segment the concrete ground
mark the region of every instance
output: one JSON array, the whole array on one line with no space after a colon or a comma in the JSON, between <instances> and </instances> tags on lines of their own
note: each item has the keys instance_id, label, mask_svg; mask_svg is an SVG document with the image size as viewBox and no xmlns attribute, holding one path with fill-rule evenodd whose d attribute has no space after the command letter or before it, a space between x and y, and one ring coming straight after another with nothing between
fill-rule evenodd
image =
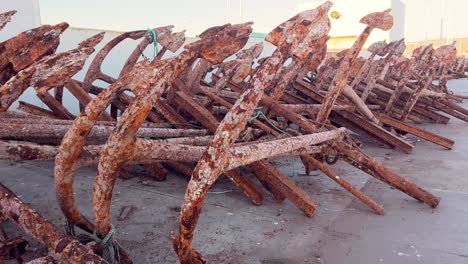
<instances>
[{"instance_id":1,"label":"concrete ground","mask_svg":"<svg viewBox=\"0 0 468 264\"><path fill-rule=\"evenodd\" d=\"M198 226L194 246L212 263L278 264L283 263L445 263L468 263L468 137L468 124L453 118L448 125L434 124L424 124L423 128L452 139L456 142L454 149L449 151L430 143L409 136L416 146L412 154L407 155L397 150L389 149L363 138L366 153L370 154L385 165L407 177L441 198L439 208L433 209L341 162L332 167L337 173L368 194L385 207L385 216L376 215L339 186L318 172L311 176L303 176L303 167L297 159L289 158L273 161L292 179L321 204L314 217L309 218L288 201L278 205L267 195L263 206L254 206L225 178L220 179L206 199ZM134 179L118 180L114 193L112 214L119 241L131 254L135 263L177 263L170 239L170 231L176 231L179 211L187 182L181 175L170 175L166 182L157 182L144 175L135 175ZM64 219L58 207L53 186L53 162L16 162L0 161L0 181L10 188L35 209L58 226L64 227ZM96 173L95 169L86 168L79 171L76 177L76 196L82 212L92 219L91 200L93 178ZM450 88L461 94L468 95L468 80L455 80L448 83ZM122 206L136 206L136 211L126 220L118 221L117 217ZM44 248L35 242L28 255L45 254ZM12 224L6 224L7 232L19 232ZM468 103L463 103L464 108L468 108Z\"/></svg>"}]
</instances>

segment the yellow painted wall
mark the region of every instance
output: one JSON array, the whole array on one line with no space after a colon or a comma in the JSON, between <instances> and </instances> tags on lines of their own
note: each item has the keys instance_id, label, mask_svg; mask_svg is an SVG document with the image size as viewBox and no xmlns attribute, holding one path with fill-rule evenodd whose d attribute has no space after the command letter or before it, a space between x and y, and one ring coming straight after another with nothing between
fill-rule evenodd
<instances>
[{"instance_id":1,"label":"yellow painted wall","mask_svg":"<svg viewBox=\"0 0 468 264\"><path fill-rule=\"evenodd\" d=\"M327 45L327 49L330 51L338 51L350 48L353 44L357 38L356 36L340 36L338 37L332 37L328 40Z\"/></svg>"},{"instance_id":2,"label":"yellow painted wall","mask_svg":"<svg viewBox=\"0 0 468 264\"><path fill-rule=\"evenodd\" d=\"M339 51L350 48L353 44L357 37L355 36L345 36L341 37L331 37L327 43L329 52L334 52ZM458 55L468 55L468 37L465 38L455 38L448 41L446 39L442 39L442 45L449 44L456 40L457 46ZM439 39L434 39L434 40L406 42L407 48L405 52L406 55L409 56L411 55L413 50L418 47L424 45L430 44L432 43L436 49L438 47L440 42ZM367 45L371 44L371 42L368 42Z\"/></svg>"},{"instance_id":3,"label":"yellow painted wall","mask_svg":"<svg viewBox=\"0 0 468 264\"><path fill-rule=\"evenodd\" d=\"M464 37L466 38L455 38L448 41L448 43L446 39L442 39L442 45L449 44L456 40L457 43L457 54L460 55L465 54L463 55L468 55L468 37ZM433 43L434 47L438 47L440 42L438 38L437 40L432 40L416 42L407 42L407 48L405 52L406 55L411 55L412 51L416 48L420 46L429 44Z\"/></svg>"}]
</instances>

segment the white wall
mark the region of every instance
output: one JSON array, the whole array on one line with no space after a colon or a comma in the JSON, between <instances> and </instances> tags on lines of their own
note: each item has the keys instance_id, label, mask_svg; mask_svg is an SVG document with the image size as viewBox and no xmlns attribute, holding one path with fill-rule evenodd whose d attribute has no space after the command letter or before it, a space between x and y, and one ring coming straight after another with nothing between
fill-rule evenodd
<instances>
[{"instance_id":1,"label":"white wall","mask_svg":"<svg viewBox=\"0 0 468 264\"><path fill-rule=\"evenodd\" d=\"M405 33L406 13L406 6L399 0L391 0L391 3L392 13L394 17L394 25L390 31L390 41L399 40L405 37Z\"/></svg>"},{"instance_id":2,"label":"white wall","mask_svg":"<svg viewBox=\"0 0 468 264\"><path fill-rule=\"evenodd\" d=\"M408 41L421 41L435 39L439 39L442 32L442 38L451 37L449 38L468 37L467 15L468 9L468 0L403 0L406 6L407 13L405 17L406 19L406 32L405 36Z\"/></svg>"},{"instance_id":3,"label":"white wall","mask_svg":"<svg viewBox=\"0 0 468 264\"><path fill-rule=\"evenodd\" d=\"M254 31L267 33L278 24L302 10L316 6L325 0L196 0L151 1L147 0L121 0L105 1L85 0L75 1L53 0L40 0L43 23L56 23L68 20L73 27L97 28L126 31L169 24L174 24L179 29L187 29L188 36L194 36L208 27L229 22L236 23L243 21L254 21ZM396 33L405 32L406 39L410 41L419 41L439 38L441 30L441 20L443 20L442 31L443 37L468 37L468 28L466 24L466 13L468 9L468 0L398 0L406 4L406 11L404 15L395 11L393 14L397 20L399 30L392 33L394 37ZM344 32L340 29L334 28L332 34L349 35L356 34L361 29L356 27L358 19L367 13L398 6L394 0L334 0L335 4L334 8L343 13L342 23L345 27ZM6 2L16 2L25 0L0 0ZM403 20L402 15L406 23L401 26ZM342 22L336 22L338 28Z\"/></svg>"},{"instance_id":4,"label":"white wall","mask_svg":"<svg viewBox=\"0 0 468 264\"><path fill-rule=\"evenodd\" d=\"M0 33L0 41L3 41L14 36L20 32L39 26L41 22L40 17L40 13L38 0L0 0L0 13L12 10L17 10L18 12L13 16L11 21Z\"/></svg>"},{"instance_id":5,"label":"white wall","mask_svg":"<svg viewBox=\"0 0 468 264\"><path fill-rule=\"evenodd\" d=\"M105 29L123 31L148 28L162 25L173 24L178 29L187 29L187 36L194 36L209 27L226 23L236 23L250 21L254 22L254 31L266 33L270 31L276 26L301 11L315 7L326 0L200 0L196 1L190 0L159 1L137 0L132 0L131 4L126 0L114 0L111 5L104 1L81 0L77 1L41 0L41 7L43 23L55 23L66 21L73 27ZM338 10L343 14L343 18L337 22L331 34L338 35L357 35L363 28L358 22L360 18L370 12L381 11L391 7L390 0L334 0L334 9Z\"/></svg>"},{"instance_id":6,"label":"white wall","mask_svg":"<svg viewBox=\"0 0 468 264\"><path fill-rule=\"evenodd\" d=\"M278 24L303 10L313 8L325 0L294 0L290 1L274 0L242 0L242 6L240 0L206 0L196 1L198 9L191 9L195 1L166 1L162 4L157 1L133 0L131 9L123 10L122 1L116 0L115 5L105 7L108 9L90 8L85 3L92 0L73 1L41 0L43 18L42 22L52 24L64 21L70 22L71 26L92 26L96 28L108 28L128 30L137 28L142 29L162 25L173 24L178 25L177 30L188 28L192 33L197 34L208 27L229 22L235 22L251 20L255 21L254 30L260 32L268 32ZM468 27L461 27L464 23L465 17L463 13L468 9L458 8L468 6L468 0L403 0L406 7L406 12L402 12L402 5L394 0L336 0L332 9L340 12L343 16L338 20L332 20L332 36L347 36L359 34L365 26L358 22L361 17L371 12L380 11L393 6L396 26L397 30L390 33L375 29L368 43L378 40L399 38L403 33L408 41L435 38L439 38L442 11L452 14L443 28L445 32L455 36L468 36ZM0 12L14 9L18 10L11 23L0 32L0 42L22 31L35 27L39 25L39 13L38 0L0 0ZM135 47L137 42L128 40L115 49L105 61L103 66L105 72L113 76L117 76L126 58ZM90 30L69 29L63 34L58 52L75 48L77 43L97 32ZM36 98L34 91L28 90L20 99L42 106L44 105ZM77 111L77 102L67 93L64 98L67 105L75 114ZM103 43L98 46L98 50L116 34L107 33ZM268 54L275 50L273 46L267 44L264 54ZM76 79L82 79L84 70L76 75ZM445 9L440 8L440 1L446 1ZM86 70L94 55L94 53L84 66ZM60 3L52 8L46 4L53 3ZM151 54L151 48L147 49L146 54ZM142 8L142 1L148 4Z\"/></svg>"}]
</instances>

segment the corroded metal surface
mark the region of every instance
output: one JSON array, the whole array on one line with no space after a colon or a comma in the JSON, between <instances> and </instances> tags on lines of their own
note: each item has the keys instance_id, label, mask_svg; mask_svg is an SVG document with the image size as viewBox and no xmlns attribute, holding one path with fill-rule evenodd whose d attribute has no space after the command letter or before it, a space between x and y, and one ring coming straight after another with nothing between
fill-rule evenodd
<instances>
[{"instance_id":1,"label":"corroded metal surface","mask_svg":"<svg viewBox=\"0 0 468 264\"><path fill-rule=\"evenodd\" d=\"M0 89L0 112L6 111L9 107L27 88L31 86L35 88L39 98L57 114L64 118L72 118L72 115L48 93L48 90L54 87L58 87L64 84L83 67L85 61L92 52L94 52L94 47L102 40L104 33L100 33L80 43L76 49L62 53L50 55L34 63L4 84Z\"/></svg>"},{"instance_id":2,"label":"corroded metal surface","mask_svg":"<svg viewBox=\"0 0 468 264\"><path fill-rule=\"evenodd\" d=\"M276 74L286 59L288 54L292 54L301 59L306 59L311 49L309 43L314 39L319 38L328 33L329 20L325 15L331 6L331 2L327 2L315 10L303 12L280 25L267 35L266 40L277 46L277 50L259 66L247 84L245 91L231 108L219 125L212 141L196 166L191 179L188 185L182 208L179 226L179 235L173 235L174 248L178 255L181 263L204 263L205 261L201 254L194 250L191 245L205 195L211 186L232 161L226 152L238 138L240 134L245 127L248 120L253 114L264 93L264 89L274 84ZM320 23L315 24L316 21L325 21L324 25Z\"/></svg>"},{"instance_id":3,"label":"corroded metal surface","mask_svg":"<svg viewBox=\"0 0 468 264\"><path fill-rule=\"evenodd\" d=\"M106 263L103 259L93 253L92 250L86 247L76 240L71 237L67 236L51 223L45 219L24 203L12 192L0 183L0 210L3 215L20 227L49 248L50 253L57 259L64 263Z\"/></svg>"},{"instance_id":4,"label":"corroded metal surface","mask_svg":"<svg viewBox=\"0 0 468 264\"><path fill-rule=\"evenodd\" d=\"M0 30L2 30L6 25L7 24L11 21L11 17L17 12L16 10L12 10L12 11L5 12L0 14Z\"/></svg>"},{"instance_id":5,"label":"corroded metal surface","mask_svg":"<svg viewBox=\"0 0 468 264\"><path fill-rule=\"evenodd\" d=\"M261 205L269 193L277 203L288 199L308 216L312 216L320 204L266 159L274 157L299 156L308 174L312 170L319 170L377 213L384 214L383 207L334 172L325 162L331 165L340 159L403 192L433 207L437 206L439 199L407 179L383 166L361 150L358 142L350 137L345 127L360 133L364 132L388 145L409 153L415 147L398 135L409 133L449 149L453 147L453 141L415 127L405 121L447 123L449 119L438 111L468 122L468 110L454 103L466 98L447 90L447 79L466 76L468 58L458 57L455 44L435 48L430 45L415 49L410 59L403 56L406 46L403 39L391 42L379 41L369 46L370 57L359 57L359 52L373 29L389 30L394 22L389 10L370 14L360 20L367 26L351 48L335 54L327 53L330 25L328 13L333 3L327 1L315 9L302 12L276 27L265 38L277 48L272 55L260 58L263 48L261 42L242 50L252 30L251 23L213 27L200 34L200 39L186 45L177 55L167 56L166 51L176 52L185 41L183 32L172 33L173 26L123 33L105 44L92 61L83 81L70 79L80 70L103 36L99 34L84 41L75 49L55 54L60 35L68 25L44 26L22 33L0 44L0 159L15 160L55 160L55 183L59 205L68 222L102 238L111 230L110 208L113 188L120 170L128 165L143 164L156 181L166 180L169 168L190 178L182 207L178 233L171 238L181 263L204 263L204 258L192 248L193 237L206 192L222 174L228 177L254 205ZM93 201L94 223L81 215L76 204L73 189L74 172L81 166L98 166L98 172L94 184ZM141 41L126 60L117 77L102 72L101 65L113 48L128 38ZM30 85L49 109L19 101L19 108L28 115L6 111ZM87 247L56 231L50 241L37 229L35 233L53 250L56 240L64 239L85 256L94 255ZM76 118L61 101L66 88L80 103L80 113ZM150 60L141 53L150 44L162 46L161 50ZM50 263L64 261L62 254L51 254L35 262ZM0 30L8 22L13 12L0 14ZM270 193L265 192L245 172L249 170ZM63 253L76 262L85 260L68 253ZM7 215L10 207L0 207L0 213ZM108 87L93 84L97 80L103 81ZM3 203L12 200L6 194ZM23 223L25 229L34 228Z\"/></svg>"},{"instance_id":6,"label":"corroded metal surface","mask_svg":"<svg viewBox=\"0 0 468 264\"><path fill-rule=\"evenodd\" d=\"M29 242L21 236L13 238L4 238L4 240L0 241L0 259L1 261L10 260L17 260L20 264L21 258L21 257L26 251L26 250L29 246Z\"/></svg>"},{"instance_id":7,"label":"corroded metal surface","mask_svg":"<svg viewBox=\"0 0 468 264\"><path fill-rule=\"evenodd\" d=\"M145 79L145 84L140 84L134 92L138 96L127 109L119 120L116 129L111 135L103 151L98 167L99 174L96 177L93 203L97 232L103 236L109 232L110 228L110 209L112 190L115 183L115 173L119 167L125 163L132 155L132 150L135 145L135 134L139 127L145 119L155 100L158 100L167 85L173 82L176 77L197 57L200 56L212 63L219 63L242 47L247 40L247 36L251 31L249 24L240 24L238 25L227 25L209 29L200 35L201 39L185 46L185 50L175 59L171 59L166 61L161 61L159 69L153 78Z\"/></svg>"},{"instance_id":8,"label":"corroded metal surface","mask_svg":"<svg viewBox=\"0 0 468 264\"><path fill-rule=\"evenodd\" d=\"M60 42L59 36L68 27L68 23L61 23L53 26L46 25L23 32L1 43L0 44L0 50L1 54L0 61L0 84L3 84L20 71L26 68L34 62L49 54L54 53Z\"/></svg>"},{"instance_id":9,"label":"corroded metal surface","mask_svg":"<svg viewBox=\"0 0 468 264\"><path fill-rule=\"evenodd\" d=\"M390 10L386 10L386 11L374 13L368 15L362 18L360 22L366 24L367 26L352 46L350 50L347 51L340 65L332 82L332 86L328 89L329 91L323 102L324 105L317 115L316 123L320 125L325 123L331 111L333 105L338 97L342 92L345 89L349 74L355 59L362 48L367 39L374 28L378 28L384 30L389 30L393 25L393 18L390 14Z\"/></svg>"}]
</instances>

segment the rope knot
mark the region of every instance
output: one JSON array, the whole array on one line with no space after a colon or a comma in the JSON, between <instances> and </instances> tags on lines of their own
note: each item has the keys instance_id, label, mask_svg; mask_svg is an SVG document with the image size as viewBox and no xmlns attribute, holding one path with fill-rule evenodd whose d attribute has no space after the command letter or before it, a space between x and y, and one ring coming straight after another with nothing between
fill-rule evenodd
<instances>
[{"instance_id":1,"label":"rope knot","mask_svg":"<svg viewBox=\"0 0 468 264\"><path fill-rule=\"evenodd\" d=\"M76 233L74 228L74 224L73 224L68 220L70 219L67 219L65 225L65 231L67 235L71 236L76 237Z\"/></svg>"},{"instance_id":2,"label":"rope knot","mask_svg":"<svg viewBox=\"0 0 468 264\"><path fill-rule=\"evenodd\" d=\"M147 37L149 41L149 43L153 43L154 48L153 55L153 60L156 57L159 52L158 47L158 43L157 34L155 30L153 29L148 29L147 32Z\"/></svg>"},{"instance_id":3,"label":"rope knot","mask_svg":"<svg viewBox=\"0 0 468 264\"><path fill-rule=\"evenodd\" d=\"M120 263L120 258L119 249L117 245L117 240L116 242L113 238L114 232L115 234L115 229L113 225L111 225L111 229L104 238L101 239L97 234L95 229L94 233L93 231L92 237L97 244L103 247L103 257L107 262L112 264L115 263Z\"/></svg>"},{"instance_id":4,"label":"rope knot","mask_svg":"<svg viewBox=\"0 0 468 264\"><path fill-rule=\"evenodd\" d=\"M263 112L263 111L259 109L252 117L248 119L248 123L250 123L259 118L260 116L264 118L274 129L283 134L289 137L292 137L292 135L286 131L281 129L274 124Z\"/></svg>"},{"instance_id":5,"label":"rope knot","mask_svg":"<svg viewBox=\"0 0 468 264\"><path fill-rule=\"evenodd\" d=\"M147 36L149 40L150 43L154 43L157 42L157 35L154 29L148 29L147 32Z\"/></svg>"}]
</instances>

